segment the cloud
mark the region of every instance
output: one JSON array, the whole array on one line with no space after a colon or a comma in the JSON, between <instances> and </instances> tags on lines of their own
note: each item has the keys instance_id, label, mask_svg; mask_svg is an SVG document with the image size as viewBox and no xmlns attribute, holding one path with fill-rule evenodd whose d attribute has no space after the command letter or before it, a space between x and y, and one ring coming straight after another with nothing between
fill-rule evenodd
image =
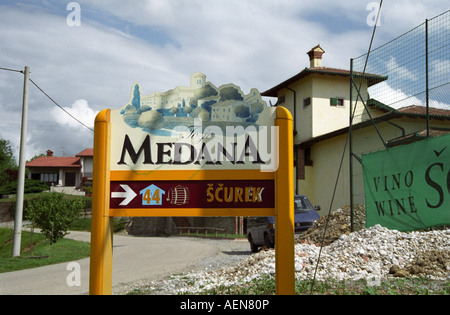
<instances>
[{"instance_id":1,"label":"cloud","mask_svg":"<svg viewBox=\"0 0 450 315\"><path fill-rule=\"evenodd\" d=\"M287 79L309 65L306 53L310 48L320 43L325 50L323 64L332 67L348 68L350 58L366 53L372 30L366 23L368 1L339 1L317 0L305 1L289 0L277 1L269 0L249 1L227 0L136 0L132 1L112 0L105 1L78 0L81 10L81 27L67 26L67 4L58 0L28 1L18 0L0 4L0 21L2 21L0 66L22 70L26 64L31 67L31 78L63 107L73 111L82 120L105 108L120 108L128 102L133 82L139 82L144 89L144 95L177 87L189 85L189 76L198 71L205 73L210 81L218 85L234 83L246 92L255 87L263 91ZM91 144L90 131L76 123L37 90L30 85L29 151L42 150L33 154L45 152L49 145L71 146L76 154ZM448 9L445 2L438 0L384 2L381 25L377 30L376 41L382 44ZM23 77L19 74L0 72L0 109L2 114L13 118L0 121L0 136L9 140L17 147L20 130L20 113L22 98ZM62 140L51 140L56 135ZM50 148L57 153L59 148Z\"/></svg>"},{"instance_id":2,"label":"cloud","mask_svg":"<svg viewBox=\"0 0 450 315\"><path fill-rule=\"evenodd\" d=\"M379 83L369 89L370 97L396 109L409 106L415 105L422 106L426 106L425 91L417 95L409 95L404 92L400 89L396 89L392 87L385 81L380 83ZM430 107L450 110L450 104L439 100L434 99L430 96L429 103Z\"/></svg>"},{"instance_id":3,"label":"cloud","mask_svg":"<svg viewBox=\"0 0 450 315\"><path fill-rule=\"evenodd\" d=\"M389 74L394 75L399 77L403 80L408 80L415 81L418 79L417 75L406 67L398 64L395 57L391 56L387 62L386 67Z\"/></svg>"},{"instance_id":4,"label":"cloud","mask_svg":"<svg viewBox=\"0 0 450 315\"><path fill-rule=\"evenodd\" d=\"M81 99L76 101L72 105L71 107L62 107L64 111L59 107L55 107L51 109L50 114L55 122L59 123L59 124L75 128L84 128L88 127L92 129L94 128L94 121L96 116L99 112L92 109L86 100Z\"/></svg>"}]
</instances>

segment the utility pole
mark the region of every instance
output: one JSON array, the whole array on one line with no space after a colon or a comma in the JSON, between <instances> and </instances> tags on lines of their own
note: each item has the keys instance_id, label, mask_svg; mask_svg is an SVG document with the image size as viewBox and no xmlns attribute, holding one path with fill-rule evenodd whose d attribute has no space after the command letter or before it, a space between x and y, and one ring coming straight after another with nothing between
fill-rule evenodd
<instances>
[{"instance_id":1,"label":"utility pole","mask_svg":"<svg viewBox=\"0 0 450 315\"><path fill-rule=\"evenodd\" d=\"M13 245L12 256L15 257L20 256L22 222L23 214L24 188L25 177L26 147L26 141L28 113L28 106L29 84L29 75L30 71L29 66L25 66L24 75L23 102L22 112L21 133L20 147L19 164L18 181L16 199L15 221L14 226L14 232Z\"/></svg>"}]
</instances>

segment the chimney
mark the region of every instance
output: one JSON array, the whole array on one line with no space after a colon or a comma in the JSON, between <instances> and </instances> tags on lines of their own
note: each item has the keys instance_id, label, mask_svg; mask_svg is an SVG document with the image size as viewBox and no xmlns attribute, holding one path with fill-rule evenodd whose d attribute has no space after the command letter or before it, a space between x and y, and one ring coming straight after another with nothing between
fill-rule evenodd
<instances>
[{"instance_id":1,"label":"chimney","mask_svg":"<svg viewBox=\"0 0 450 315\"><path fill-rule=\"evenodd\" d=\"M53 155L53 151L49 150L46 151L48 157L52 157Z\"/></svg>"},{"instance_id":2,"label":"chimney","mask_svg":"<svg viewBox=\"0 0 450 315\"><path fill-rule=\"evenodd\" d=\"M321 64L322 59L322 55L326 52L319 46L321 45L318 45L314 47L308 52L307 53L309 57L310 61L310 68L318 67L322 67L322 62Z\"/></svg>"}]
</instances>

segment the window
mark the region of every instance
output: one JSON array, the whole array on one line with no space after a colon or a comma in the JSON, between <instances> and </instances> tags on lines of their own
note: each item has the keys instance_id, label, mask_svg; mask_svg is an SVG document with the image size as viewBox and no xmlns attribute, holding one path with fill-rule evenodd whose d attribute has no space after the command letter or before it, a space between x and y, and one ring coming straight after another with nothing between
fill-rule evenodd
<instances>
[{"instance_id":1,"label":"window","mask_svg":"<svg viewBox=\"0 0 450 315\"><path fill-rule=\"evenodd\" d=\"M57 173L51 174L46 173L42 173L40 177L40 180L50 185L53 184L57 184L58 182L58 175Z\"/></svg>"},{"instance_id":2,"label":"window","mask_svg":"<svg viewBox=\"0 0 450 315\"><path fill-rule=\"evenodd\" d=\"M303 106L306 107L310 105L311 105L311 99L309 96L307 99L306 97L303 101Z\"/></svg>"},{"instance_id":3,"label":"window","mask_svg":"<svg viewBox=\"0 0 450 315\"><path fill-rule=\"evenodd\" d=\"M332 106L343 107L344 105L344 98L338 97L333 97L335 98L330 98L330 106Z\"/></svg>"},{"instance_id":4,"label":"window","mask_svg":"<svg viewBox=\"0 0 450 315\"><path fill-rule=\"evenodd\" d=\"M311 158L311 147L309 147L304 149L304 157L305 165L308 166L313 166L313 162Z\"/></svg>"},{"instance_id":5,"label":"window","mask_svg":"<svg viewBox=\"0 0 450 315\"><path fill-rule=\"evenodd\" d=\"M285 101L285 96L283 96L285 95L281 96L278 98L278 102L279 104L283 104Z\"/></svg>"}]
</instances>

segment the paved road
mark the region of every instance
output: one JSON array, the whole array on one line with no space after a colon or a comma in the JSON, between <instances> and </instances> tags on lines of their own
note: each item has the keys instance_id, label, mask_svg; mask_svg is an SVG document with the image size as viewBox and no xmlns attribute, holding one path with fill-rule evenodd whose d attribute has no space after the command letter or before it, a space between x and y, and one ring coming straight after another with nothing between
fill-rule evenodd
<instances>
[{"instance_id":1,"label":"paved road","mask_svg":"<svg viewBox=\"0 0 450 315\"><path fill-rule=\"evenodd\" d=\"M195 239L172 237L138 237L115 235L113 251L113 289L123 284L143 279L157 279L166 274L185 271L187 266L205 258L219 254L220 250L217 242L202 242ZM89 294L89 258L76 261L80 265L81 279L80 285L69 286L66 281L73 279L70 274L76 270L69 267L68 263L64 263L14 272L0 274L0 295L78 295ZM84 241L90 241L90 233L82 232L71 232L66 238Z\"/></svg>"}]
</instances>

